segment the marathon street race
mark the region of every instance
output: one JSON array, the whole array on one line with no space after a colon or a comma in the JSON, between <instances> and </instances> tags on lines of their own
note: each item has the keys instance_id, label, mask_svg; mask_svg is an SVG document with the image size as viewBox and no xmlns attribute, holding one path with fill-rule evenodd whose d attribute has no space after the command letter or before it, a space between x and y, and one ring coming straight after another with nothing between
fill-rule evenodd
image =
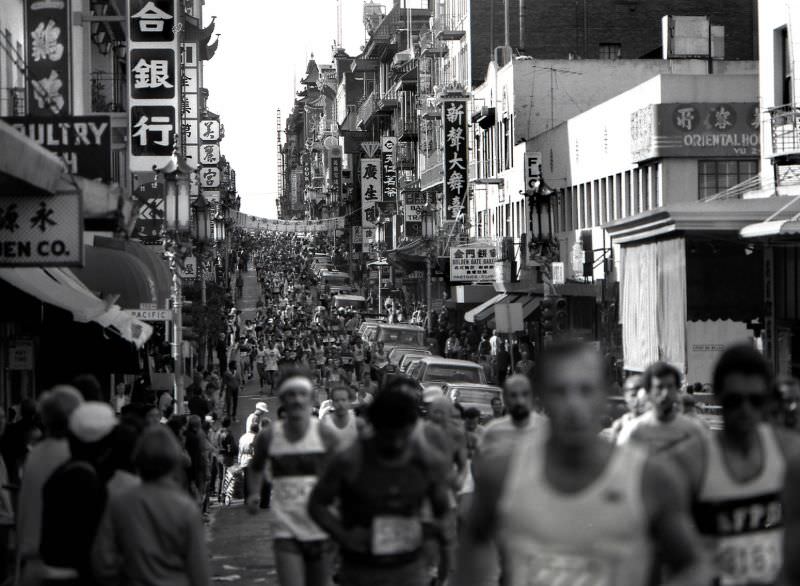
<instances>
[{"instance_id":1,"label":"marathon street race","mask_svg":"<svg viewBox=\"0 0 800 586\"><path fill-rule=\"evenodd\" d=\"M800 586L800 69L800 0L0 0L0 586Z\"/></svg>"}]
</instances>

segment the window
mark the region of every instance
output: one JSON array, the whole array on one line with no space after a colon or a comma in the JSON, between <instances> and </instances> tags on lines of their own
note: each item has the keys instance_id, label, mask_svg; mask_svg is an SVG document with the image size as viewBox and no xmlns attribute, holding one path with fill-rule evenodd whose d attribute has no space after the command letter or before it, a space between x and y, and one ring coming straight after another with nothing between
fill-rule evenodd
<instances>
[{"instance_id":1,"label":"window","mask_svg":"<svg viewBox=\"0 0 800 586\"><path fill-rule=\"evenodd\" d=\"M708 197L735 185L758 174L758 162L754 160L700 160L698 164L698 194L700 199Z\"/></svg>"},{"instance_id":2,"label":"window","mask_svg":"<svg viewBox=\"0 0 800 586\"><path fill-rule=\"evenodd\" d=\"M512 236L511 211L511 204L506 202L504 211L505 221L505 231L503 235L507 237Z\"/></svg>"},{"instance_id":3,"label":"window","mask_svg":"<svg viewBox=\"0 0 800 586\"><path fill-rule=\"evenodd\" d=\"M615 60L621 57L621 43L599 43L599 59L604 60Z\"/></svg>"},{"instance_id":4,"label":"window","mask_svg":"<svg viewBox=\"0 0 800 586\"><path fill-rule=\"evenodd\" d=\"M509 169L511 165L510 154L511 149L510 126L510 122L508 118L503 120L503 144L504 170Z\"/></svg>"}]
</instances>

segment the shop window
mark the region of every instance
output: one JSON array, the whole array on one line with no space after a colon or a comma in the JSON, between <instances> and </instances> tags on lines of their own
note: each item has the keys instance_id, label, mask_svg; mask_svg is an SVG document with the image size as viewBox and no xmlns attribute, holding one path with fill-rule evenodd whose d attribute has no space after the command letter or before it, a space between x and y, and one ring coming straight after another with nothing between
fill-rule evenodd
<instances>
[{"instance_id":1,"label":"shop window","mask_svg":"<svg viewBox=\"0 0 800 586\"><path fill-rule=\"evenodd\" d=\"M599 59L604 60L616 60L620 58L621 54L621 43L599 43Z\"/></svg>"},{"instance_id":2,"label":"shop window","mask_svg":"<svg viewBox=\"0 0 800 586\"><path fill-rule=\"evenodd\" d=\"M698 184L699 198L702 199L711 196L736 185L758 174L758 162L754 160L700 160L698 164Z\"/></svg>"}]
</instances>

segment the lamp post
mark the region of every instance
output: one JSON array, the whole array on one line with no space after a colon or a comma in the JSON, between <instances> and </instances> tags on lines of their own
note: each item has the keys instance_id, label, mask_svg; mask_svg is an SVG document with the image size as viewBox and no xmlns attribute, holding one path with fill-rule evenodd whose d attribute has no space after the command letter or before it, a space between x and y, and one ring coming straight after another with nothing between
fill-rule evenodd
<instances>
[{"instance_id":1,"label":"lamp post","mask_svg":"<svg viewBox=\"0 0 800 586\"><path fill-rule=\"evenodd\" d=\"M184 378L182 323L182 285L180 273L181 264L191 249L184 244L190 225L190 202L189 175L195 170L186 164L178 153L174 152L172 157L165 167L160 169L154 166L153 172L163 174L165 181L165 212L164 227L165 233L164 244L165 248L164 255L168 259L172 280L171 292L173 317L172 348L172 355L174 363L174 396L177 414L183 413L185 395Z\"/></svg>"},{"instance_id":2,"label":"lamp post","mask_svg":"<svg viewBox=\"0 0 800 586\"><path fill-rule=\"evenodd\" d=\"M198 277L201 283L201 303L205 308L206 302L206 290L204 256L206 250L206 246L210 240L211 223L209 215L209 204L201 194L192 205L195 212L195 222L193 226L194 230L193 237L199 248L198 253Z\"/></svg>"},{"instance_id":3,"label":"lamp post","mask_svg":"<svg viewBox=\"0 0 800 586\"><path fill-rule=\"evenodd\" d=\"M422 233L427 245L426 254L426 308L427 324L426 329L428 334L431 334L432 328L432 259L432 255L434 251L433 245L436 231L435 224L436 206L429 201L424 204L421 211L422 221Z\"/></svg>"}]
</instances>

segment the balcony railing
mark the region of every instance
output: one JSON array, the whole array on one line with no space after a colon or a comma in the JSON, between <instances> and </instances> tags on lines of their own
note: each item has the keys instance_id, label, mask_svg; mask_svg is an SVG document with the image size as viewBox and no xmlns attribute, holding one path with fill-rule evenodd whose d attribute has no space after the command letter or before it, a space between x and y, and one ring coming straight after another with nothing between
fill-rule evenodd
<instances>
[{"instance_id":1,"label":"balcony railing","mask_svg":"<svg viewBox=\"0 0 800 586\"><path fill-rule=\"evenodd\" d=\"M398 108L400 103L398 93L393 91L389 91L382 94L378 102L378 107L380 111L385 112L390 112L395 109Z\"/></svg>"},{"instance_id":2,"label":"balcony railing","mask_svg":"<svg viewBox=\"0 0 800 586\"><path fill-rule=\"evenodd\" d=\"M425 57L441 57L447 54L448 49L445 43L439 40L434 36L433 31L424 31L420 33L420 56Z\"/></svg>"},{"instance_id":3,"label":"balcony railing","mask_svg":"<svg viewBox=\"0 0 800 586\"><path fill-rule=\"evenodd\" d=\"M466 34L464 29L463 18L450 15L444 15L436 17L432 20L432 29L436 37L443 41L456 41L462 39Z\"/></svg>"},{"instance_id":4,"label":"balcony railing","mask_svg":"<svg viewBox=\"0 0 800 586\"><path fill-rule=\"evenodd\" d=\"M800 162L800 104L789 104L774 108L769 111L771 122L772 150L773 157L783 157L790 156Z\"/></svg>"},{"instance_id":5,"label":"balcony railing","mask_svg":"<svg viewBox=\"0 0 800 586\"><path fill-rule=\"evenodd\" d=\"M418 135L418 122L416 117L409 117L407 118L399 118L397 122L397 131L400 138L413 139Z\"/></svg>"},{"instance_id":6,"label":"balcony railing","mask_svg":"<svg viewBox=\"0 0 800 586\"><path fill-rule=\"evenodd\" d=\"M358 121L364 126L366 126L379 109L378 98L374 90L369 96L367 96L359 106L358 113Z\"/></svg>"}]
</instances>

